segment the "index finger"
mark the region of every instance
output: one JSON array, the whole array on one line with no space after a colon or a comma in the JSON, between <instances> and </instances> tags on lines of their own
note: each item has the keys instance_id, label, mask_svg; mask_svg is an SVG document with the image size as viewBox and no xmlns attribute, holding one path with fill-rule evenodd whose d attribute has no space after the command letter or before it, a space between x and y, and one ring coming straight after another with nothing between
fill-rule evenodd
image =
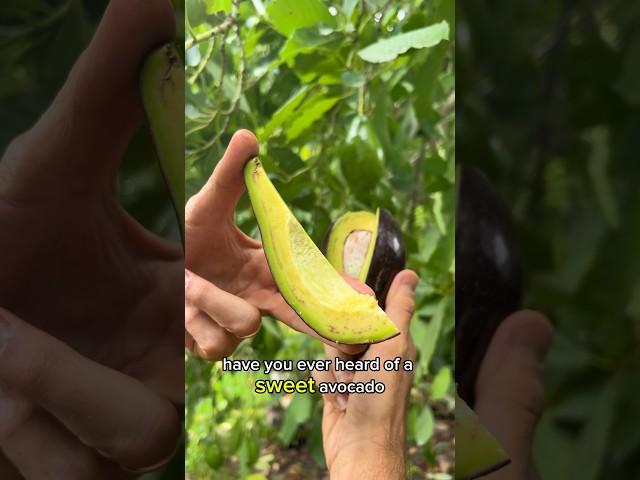
<instances>
[{"instance_id":1,"label":"index finger","mask_svg":"<svg viewBox=\"0 0 640 480\"><path fill-rule=\"evenodd\" d=\"M245 189L243 171L244 165L250 160L258 155L259 151L258 140L250 130L239 130L233 136L222 158L217 165L209 179L192 201L189 210L190 223L198 223L205 220L220 219L231 219L236 206Z\"/></svg>"},{"instance_id":2,"label":"index finger","mask_svg":"<svg viewBox=\"0 0 640 480\"><path fill-rule=\"evenodd\" d=\"M174 407L136 379L92 361L76 352L59 340L37 329L6 311L0 308L0 337L4 339L4 345L0 349L0 380L22 396L47 410L86 444L108 455L122 464L134 468L152 465L172 452L180 436L180 421Z\"/></svg>"}]
</instances>

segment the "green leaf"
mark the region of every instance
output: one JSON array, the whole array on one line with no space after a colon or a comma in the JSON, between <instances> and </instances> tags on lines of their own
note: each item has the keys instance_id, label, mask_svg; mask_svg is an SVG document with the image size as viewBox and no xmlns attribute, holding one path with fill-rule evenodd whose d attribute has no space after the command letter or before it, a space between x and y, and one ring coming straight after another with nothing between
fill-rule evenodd
<instances>
[{"instance_id":1,"label":"green leaf","mask_svg":"<svg viewBox=\"0 0 640 480\"><path fill-rule=\"evenodd\" d=\"M320 99L312 103L305 102L304 108L301 108L302 113L292 122L286 133L288 141L291 141L295 139L316 121L323 117L324 114L333 107L340 98L341 97L335 97L333 98L328 98Z\"/></svg>"},{"instance_id":2,"label":"green leaf","mask_svg":"<svg viewBox=\"0 0 640 480\"><path fill-rule=\"evenodd\" d=\"M600 478L600 473L606 461L606 455L610 432L616 410L618 399L620 377L615 377L603 386L593 406L589 420L585 424L577 442L574 452L574 460L571 478L578 478L586 480L595 480Z\"/></svg>"},{"instance_id":3,"label":"green leaf","mask_svg":"<svg viewBox=\"0 0 640 480\"><path fill-rule=\"evenodd\" d=\"M206 8L207 13L216 13L222 11L228 15L232 10L232 0L214 0L208 4Z\"/></svg>"},{"instance_id":4,"label":"green leaf","mask_svg":"<svg viewBox=\"0 0 640 480\"><path fill-rule=\"evenodd\" d=\"M342 173L351 191L355 193L359 198L368 198L373 188L379 183L383 173L383 169L380 161L377 156L376 151L371 147L370 143L356 136L351 143L342 147L340 151L340 162Z\"/></svg>"},{"instance_id":5,"label":"green leaf","mask_svg":"<svg viewBox=\"0 0 640 480\"><path fill-rule=\"evenodd\" d=\"M258 130L258 136L261 141L265 141L274 133L276 129L283 125L293 114L308 94L309 90L309 86L304 86L292 95L287 102L280 107L272 116L268 123L263 128Z\"/></svg>"},{"instance_id":6,"label":"green leaf","mask_svg":"<svg viewBox=\"0 0 640 480\"><path fill-rule=\"evenodd\" d=\"M281 59L292 65L292 61L298 54L310 52L312 53L327 49L335 50L341 43L344 37L342 34L335 32L330 28L315 26L314 27L304 28L296 30L283 46L279 53Z\"/></svg>"},{"instance_id":7,"label":"green leaf","mask_svg":"<svg viewBox=\"0 0 640 480\"><path fill-rule=\"evenodd\" d=\"M410 49L413 48L419 49L434 46L444 40L448 40L449 34L449 26L447 22L444 21L427 27L400 34L379 41L360 50L358 54L363 60L374 63L381 63L393 60Z\"/></svg>"},{"instance_id":8,"label":"green leaf","mask_svg":"<svg viewBox=\"0 0 640 480\"><path fill-rule=\"evenodd\" d=\"M358 3L358 0L343 0L342 10L349 21Z\"/></svg>"},{"instance_id":9,"label":"green leaf","mask_svg":"<svg viewBox=\"0 0 640 480\"><path fill-rule=\"evenodd\" d=\"M357 88L365 84L365 79L361 72L355 71L344 71L341 76L342 81L345 86L353 88Z\"/></svg>"},{"instance_id":10,"label":"green leaf","mask_svg":"<svg viewBox=\"0 0 640 480\"><path fill-rule=\"evenodd\" d=\"M296 30L300 28L313 26L319 24L323 24L331 26L335 26L335 20L331 15L326 5L321 0L274 0L267 8L267 15L270 21L276 30L283 35L288 37Z\"/></svg>"},{"instance_id":11,"label":"green leaf","mask_svg":"<svg viewBox=\"0 0 640 480\"><path fill-rule=\"evenodd\" d=\"M426 323L417 319L411 323L411 333L420 356L419 360L421 365L426 369L428 367L436 347L442 326L443 319L447 309L449 301L449 297L442 297L439 301L430 321L427 325ZM418 314L422 314L419 309Z\"/></svg>"},{"instance_id":12,"label":"green leaf","mask_svg":"<svg viewBox=\"0 0 640 480\"><path fill-rule=\"evenodd\" d=\"M415 439L418 446L422 446L426 444L431 437L434 429L434 421L433 414L430 408L426 406L418 418L416 422L415 429Z\"/></svg>"},{"instance_id":13,"label":"green leaf","mask_svg":"<svg viewBox=\"0 0 640 480\"><path fill-rule=\"evenodd\" d=\"M434 400L438 400L443 398L448 392L450 388L452 379L452 375L450 367L444 366L439 370L437 375L434 378L431 384L430 388L431 398Z\"/></svg>"},{"instance_id":14,"label":"green leaf","mask_svg":"<svg viewBox=\"0 0 640 480\"><path fill-rule=\"evenodd\" d=\"M298 394L293 396L291 401L286 410L282 426L280 432L278 433L278 437L284 445L290 444L294 437L298 429L299 425L305 422L310 418L312 409L312 399L310 395Z\"/></svg>"},{"instance_id":15,"label":"green leaf","mask_svg":"<svg viewBox=\"0 0 640 480\"><path fill-rule=\"evenodd\" d=\"M197 26L206 21L206 6L204 0L188 0L186 6L186 11L188 20L191 26L193 27Z\"/></svg>"},{"instance_id":16,"label":"green leaf","mask_svg":"<svg viewBox=\"0 0 640 480\"><path fill-rule=\"evenodd\" d=\"M612 227L617 227L619 223L619 215L616 200L613 194L613 188L610 181L610 176L607 171L610 157L609 146L609 134L607 128L599 127L588 132L587 139L591 144L591 153L588 164L588 171L596 194L596 198L603 213L608 223Z\"/></svg>"}]
</instances>

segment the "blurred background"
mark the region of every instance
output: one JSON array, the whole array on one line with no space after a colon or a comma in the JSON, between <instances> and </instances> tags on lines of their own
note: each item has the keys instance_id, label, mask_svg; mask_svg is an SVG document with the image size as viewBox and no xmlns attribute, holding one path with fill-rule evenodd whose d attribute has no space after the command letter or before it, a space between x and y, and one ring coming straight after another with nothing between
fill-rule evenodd
<instances>
[{"instance_id":1,"label":"blurred background","mask_svg":"<svg viewBox=\"0 0 640 480\"><path fill-rule=\"evenodd\" d=\"M4 150L13 138L31 127L50 104L64 82L73 64L89 42L108 2L104 0L8 0L0 4L0 103L0 152ZM179 241L180 236L176 219L146 128L141 128L131 143L123 161L118 186L123 204L132 215L148 228L166 238Z\"/></svg>"},{"instance_id":2,"label":"blurred background","mask_svg":"<svg viewBox=\"0 0 640 480\"><path fill-rule=\"evenodd\" d=\"M106 0L9 0L0 3L0 106L0 156L13 138L29 129L47 108L65 81L72 66L90 41L108 3ZM180 234L175 212L159 168L147 129L142 126L131 142L123 159L118 181L118 189L123 206L139 221L152 231L169 240L180 242ZM184 478L184 450L180 449L166 469L144 476L150 480L171 480ZM183 24L179 8L177 14L179 25Z\"/></svg>"},{"instance_id":3,"label":"blurred background","mask_svg":"<svg viewBox=\"0 0 640 480\"><path fill-rule=\"evenodd\" d=\"M349 210L387 208L402 227L408 255L408 266L421 274L412 332L419 353L409 415L409 478L449 478L453 459L452 412L454 205L454 4L452 0L343 0L287 0L217 1L188 0L186 15L187 134L186 176L188 197L196 192L211 174L234 130L251 128L261 140L261 160L282 196L318 245L331 221ZM186 357L187 478L194 479L326 479L321 437L321 402L319 396L263 396L252 393L257 373L221 373L220 366ZM320 343L266 318L258 336L242 343L234 358L281 359L314 358L324 354ZM243 230L257 238L255 221L245 197L238 207L236 221ZM442 22L425 42L398 35Z\"/></svg>"},{"instance_id":4,"label":"blurred background","mask_svg":"<svg viewBox=\"0 0 640 480\"><path fill-rule=\"evenodd\" d=\"M496 185L516 219L525 272L525 306L544 312L556 327L556 337L546 367L547 406L537 433L534 454L543 479L640 479L640 404L637 398L640 375L640 180L640 3L611 0L553 0L530 2L468 0L457 4L457 82L460 95L457 114L458 159L482 168Z\"/></svg>"}]
</instances>

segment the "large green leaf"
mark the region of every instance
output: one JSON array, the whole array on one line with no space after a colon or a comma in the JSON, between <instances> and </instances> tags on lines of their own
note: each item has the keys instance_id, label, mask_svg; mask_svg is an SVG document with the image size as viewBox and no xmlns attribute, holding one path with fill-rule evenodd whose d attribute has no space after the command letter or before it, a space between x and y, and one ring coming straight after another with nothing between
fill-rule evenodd
<instances>
[{"instance_id":1,"label":"large green leaf","mask_svg":"<svg viewBox=\"0 0 640 480\"><path fill-rule=\"evenodd\" d=\"M381 63L390 61L395 59L400 55L412 48L422 48L431 47L449 38L449 26L446 20L433 25L403 33L381 40L362 49L357 54L366 61L374 63Z\"/></svg>"},{"instance_id":2,"label":"large green leaf","mask_svg":"<svg viewBox=\"0 0 640 480\"><path fill-rule=\"evenodd\" d=\"M425 406L424 409L417 419L415 427L415 437L417 445L421 446L425 445L430 438L433 432L435 423L432 411L428 406Z\"/></svg>"},{"instance_id":3,"label":"large green leaf","mask_svg":"<svg viewBox=\"0 0 640 480\"><path fill-rule=\"evenodd\" d=\"M295 118L292 122L286 133L287 139L290 141L294 140L315 122L318 120L340 100L340 97L334 97L332 98L320 98L316 99L312 102L306 102L300 110L300 115Z\"/></svg>"},{"instance_id":4,"label":"large green leaf","mask_svg":"<svg viewBox=\"0 0 640 480\"><path fill-rule=\"evenodd\" d=\"M267 16L277 31L286 36L290 36L295 30L306 27L310 27L319 24L323 24L333 26L335 22L326 5L321 0L274 0L267 8Z\"/></svg>"},{"instance_id":5,"label":"large green leaf","mask_svg":"<svg viewBox=\"0 0 640 480\"><path fill-rule=\"evenodd\" d=\"M281 127L286 122L287 122L297 109L308 94L310 88L304 86L292 95L272 116L266 125L258 131L258 137L265 140L273 134L277 128Z\"/></svg>"},{"instance_id":6,"label":"large green leaf","mask_svg":"<svg viewBox=\"0 0 640 480\"><path fill-rule=\"evenodd\" d=\"M298 429L299 425L305 422L310 418L312 409L312 397L304 394L297 394L293 396L286 410L282 426L278 434L278 437L283 444L287 445L291 443Z\"/></svg>"}]
</instances>

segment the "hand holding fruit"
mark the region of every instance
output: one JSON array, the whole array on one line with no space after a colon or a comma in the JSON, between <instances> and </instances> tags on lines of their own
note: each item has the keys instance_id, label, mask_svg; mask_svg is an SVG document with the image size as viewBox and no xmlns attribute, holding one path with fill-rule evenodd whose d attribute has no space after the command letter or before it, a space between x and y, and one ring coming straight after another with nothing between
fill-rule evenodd
<instances>
[{"instance_id":1,"label":"hand holding fruit","mask_svg":"<svg viewBox=\"0 0 640 480\"><path fill-rule=\"evenodd\" d=\"M339 394L325 395L323 417L323 444L331 480L362 478L383 478L387 480L405 480L406 405L414 373L405 371L401 367L400 371L360 372L313 372L317 382L368 382L373 379L385 384L385 392L381 394L352 394L347 396ZM409 331L409 325L414 309L414 291L418 281L417 275L409 270L403 270L393 280L386 301L386 312L401 331L399 336L378 344L371 345L362 358L367 360L379 357L381 362L399 357L403 360L415 360L415 349ZM342 355L336 349L326 346L327 357L331 359ZM358 285L353 285L363 293L373 293L367 286Z\"/></svg>"},{"instance_id":2,"label":"hand holding fruit","mask_svg":"<svg viewBox=\"0 0 640 480\"><path fill-rule=\"evenodd\" d=\"M162 0L137 1L112 0L89 47L81 56L55 100L33 128L12 142L0 163L0 257L0 307L4 308L1 337L7 339L0 357L0 383L4 388L0 422L0 448L9 461L27 478L42 478L45 472L58 472L64 478L101 478L107 464L115 479L125 475L118 463L134 468L147 466L166 458L173 451L180 435L180 419L173 404L183 403L183 350L179 340L181 328L180 298L173 295L182 267L182 250L165 242L137 223L120 205L116 185L118 169L126 147L143 120L138 81L140 66L149 51L174 37L174 18L170 3Z\"/></svg>"},{"instance_id":3,"label":"hand holding fruit","mask_svg":"<svg viewBox=\"0 0 640 480\"><path fill-rule=\"evenodd\" d=\"M320 338L318 334L306 325L282 297L267 263L262 243L245 235L234 223L234 210L239 199L245 190L243 170L246 163L258 155L258 141L250 131L242 130L234 134L223 157L202 189L186 203L185 236L187 243L185 281L185 345L194 354L210 360L218 360L233 353L242 338L256 333L260 325L261 313L270 314L296 330ZM364 347L355 345L339 345L340 350L351 354L361 352Z\"/></svg>"}]
</instances>

